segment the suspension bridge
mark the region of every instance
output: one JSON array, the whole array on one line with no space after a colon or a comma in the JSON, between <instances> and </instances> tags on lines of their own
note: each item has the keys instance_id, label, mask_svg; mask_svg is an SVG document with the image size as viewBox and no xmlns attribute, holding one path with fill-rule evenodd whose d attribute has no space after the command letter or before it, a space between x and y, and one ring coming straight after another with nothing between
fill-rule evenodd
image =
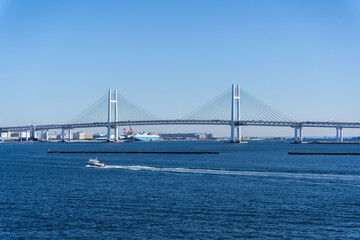
<instances>
[{"instance_id":1,"label":"suspension bridge","mask_svg":"<svg viewBox=\"0 0 360 240\"><path fill-rule=\"evenodd\" d=\"M336 142L343 142L343 128L360 128L360 122L337 122L331 121L327 122L305 121L300 122L294 120L242 89L237 84L233 84L231 88L183 117L179 119L162 120L133 102L117 93L117 90L111 90L97 101L74 118L67 123L63 124L52 124L5 127L0 127L1 137L3 133L18 132L22 140L22 132L26 132L26 138L34 140L36 131L46 134L41 134L44 141L48 140L48 130L58 129L62 131L62 140L65 141L65 131L68 131L68 140L71 140L71 132L73 129L88 128L107 128L107 141L119 140L119 128L123 126L164 125L224 125L230 127L231 142L241 142L242 136L241 131L242 127L249 126L278 127L288 127L294 129L294 136L295 142L302 143L304 137L303 132L303 128L309 128L313 127L322 128L334 128L336 131ZM111 133L113 131L113 140Z\"/></svg>"}]
</instances>

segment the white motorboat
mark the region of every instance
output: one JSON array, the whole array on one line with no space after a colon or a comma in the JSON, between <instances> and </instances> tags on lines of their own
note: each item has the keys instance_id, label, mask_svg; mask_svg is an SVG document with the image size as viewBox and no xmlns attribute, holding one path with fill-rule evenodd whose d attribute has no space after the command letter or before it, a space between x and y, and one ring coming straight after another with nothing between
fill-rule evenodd
<instances>
[{"instance_id":1,"label":"white motorboat","mask_svg":"<svg viewBox=\"0 0 360 240\"><path fill-rule=\"evenodd\" d=\"M95 167L104 168L105 166L105 164L101 163L97 160L97 158L93 159L88 159L90 160L86 163L86 167Z\"/></svg>"}]
</instances>

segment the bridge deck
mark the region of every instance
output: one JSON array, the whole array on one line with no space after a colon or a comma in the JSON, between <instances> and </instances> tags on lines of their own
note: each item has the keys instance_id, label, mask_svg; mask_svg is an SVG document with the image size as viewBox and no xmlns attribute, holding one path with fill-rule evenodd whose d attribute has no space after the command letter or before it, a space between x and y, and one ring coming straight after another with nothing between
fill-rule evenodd
<instances>
[{"instance_id":1,"label":"bridge deck","mask_svg":"<svg viewBox=\"0 0 360 240\"><path fill-rule=\"evenodd\" d=\"M306 121L302 122L292 121L270 121L248 120L242 120L240 121L235 121L235 126L251 126L286 127L311 127L334 128L338 127L343 128L360 128L360 122L324 122ZM231 120L149 120L147 121L120 121L111 123L111 127L118 126L126 126L131 125L135 126L150 125L226 125L231 126ZM87 128L103 127L107 127L108 123L106 122L96 122L92 123L70 124L54 124L40 125L34 126L36 131L37 130L64 129ZM2 127L1 126L0 131L24 131L28 130L33 126L30 125L26 126Z\"/></svg>"}]
</instances>

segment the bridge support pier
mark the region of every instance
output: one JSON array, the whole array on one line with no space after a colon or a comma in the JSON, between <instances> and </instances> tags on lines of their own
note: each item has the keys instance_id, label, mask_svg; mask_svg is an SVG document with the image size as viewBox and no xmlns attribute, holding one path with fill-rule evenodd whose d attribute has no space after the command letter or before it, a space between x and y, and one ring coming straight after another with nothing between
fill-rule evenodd
<instances>
[{"instance_id":1,"label":"bridge support pier","mask_svg":"<svg viewBox=\"0 0 360 240\"><path fill-rule=\"evenodd\" d=\"M301 126L299 129L299 142L302 143L303 141L303 129Z\"/></svg>"},{"instance_id":2,"label":"bridge support pier","mask_svg":"<svg viewBox=\"0 0 360 240\"><path fill-rule=\"evenodd\" d=\"M297 143L298 141L298 128L296 127L294 127L295 132L294 133L294 142Z\"/></svg>"},{"instance_id":3,"label":"bridge support pier","mask_svg":"<svg viewBox=\"0 0 360 240\"><path fill-rule=\"evenodd\" d=\"M115 132L114 137L114 141L118 141L119 138L118 133L118 126L115 126L114 131Z\"/></svg>"},{"instance_id":4,"label":"bridge support pier","mask_svg":"<svg viewBox=\"0 0 360 240\"><path fill-rule=\"evenodd\" d=\"M336 127L336 142L343 142L343 128L341 127Z\"/></svg>"},{"instance_id":5,"label":"bridge support pier","mask_svg":"<svg viewBox=\"0 0 360 240\"><path fill-rule=\"evenodd\" d=\"M71 141L72 139L72 133L71 129L68 129L68 140Z\"/></svg>"},{"instance_id":6,"label":"bridge support pier","mask_svg":"<svg viewBox=\"0 0 360 240\"><path fill-rule=\"evenodd\" d=\"M45 139L45 141L49 141L49 130L47 129L45 133L46 134Z\"/></svg>"},{"instance_id":7,"label":"bridge support pier","mask_svg":"<svg viewBox=\"0 0 360 240\"><path fill-rule=\"evenodd\" d=\"M234 131L234 126L232 122L231 124L231 135L230 142L233 143L235 142Z\"/></svg>"},{"instance_id":8,"label":"bridge support pier","mask_svg":"<svg viewBox=\"0 0 360 240\"><path fill-rule=\"evenodd\" d=\"M303 127L299 126L295 126L294 129L294 143L302 143L303 141Z\"/></svg>"},{"instance_id":9,"label":"bridge support pier","mask_svg":"<svg viewBox=\"0 0 360 240\"><path fill-rule=\"evenodd\" d=\"M241 126L238 126L236 130L237 130L237 141L241 142L242 138Z\"/></svg>"},{"instance_id":10,"label":"bridge support pier","mask_svg":"<svg viewBox=\"0 0 360 240\"><path fill-rule=\"evenodd\" d=\"M340 134L340 141L342 144L343 140L343 128L339 128Z\"/></svg>"},{"instance_id":11,"label":"bridge support pier","mask_svg":"<svg viewBox=\"0 0 360 240\"><path fill-rule=\"evenodd\" d=\"M30 131L26 130L26 141L30 140L29 139L29 132Z\"/></svg>"},{"instance_id":12,"label":"bridge support pier","mask_svg":"<svg viewBox=\"0 0 360 240\"><path fill-rule=\"evenodd\" d=\"M65 137L64 134L65 136L64 129L62 129L62 132L61 139L63 143L65 141Z\"/></svg>"},{"instance_id":13,"label":"bridge support pier","mask_svg":"<svg viewBox=\"0 0 360 240\"><path fill-rule=\"evenodd\" d=\"M35 127L36 126L32 125L30 127L30 140L34 141L35 139Z\"/></svg>"},{"instance_id":14,"label":"bridge support pier","mask_svg":"<svg viewBox=\"0 0 360 240\"><path fill-rule=\"evenodd\" d=\"M22 130L20 130L19 133L19 140L22 141Z\"/></svg>"}]
</instances>

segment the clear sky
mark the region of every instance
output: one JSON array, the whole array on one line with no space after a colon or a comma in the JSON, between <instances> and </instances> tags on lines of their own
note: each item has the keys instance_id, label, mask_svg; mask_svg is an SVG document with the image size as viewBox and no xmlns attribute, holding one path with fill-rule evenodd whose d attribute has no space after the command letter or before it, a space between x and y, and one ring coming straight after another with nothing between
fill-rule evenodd
<instances>
[{"instance_id":1,"label":"clear sky","mask_svg":"<svg viewBox=\"0 0 360 240\"><path fill-rule=\"evenodd\" d=\"M295 120L327 121L331 118L337 121L360 121L360 0L281 0L215 1L209 0L147 1L105 1L79 0L59 1L37 0L0 0L0 126L10 126L22 124L65 123L106 93L108 88L117 88L120 93L161 118L168 119L180 118L230 87L232 83L239 83L244 89ZM247 134L262 135L273 134L274 130L248 128ZM319 135L334 134L334 130L319 130L313 129L304 133ZM291 129L279 131L287 135L293 134ZM360 134L351 130L345 130L349 133Z\"/></svg>"}]
</instances>

